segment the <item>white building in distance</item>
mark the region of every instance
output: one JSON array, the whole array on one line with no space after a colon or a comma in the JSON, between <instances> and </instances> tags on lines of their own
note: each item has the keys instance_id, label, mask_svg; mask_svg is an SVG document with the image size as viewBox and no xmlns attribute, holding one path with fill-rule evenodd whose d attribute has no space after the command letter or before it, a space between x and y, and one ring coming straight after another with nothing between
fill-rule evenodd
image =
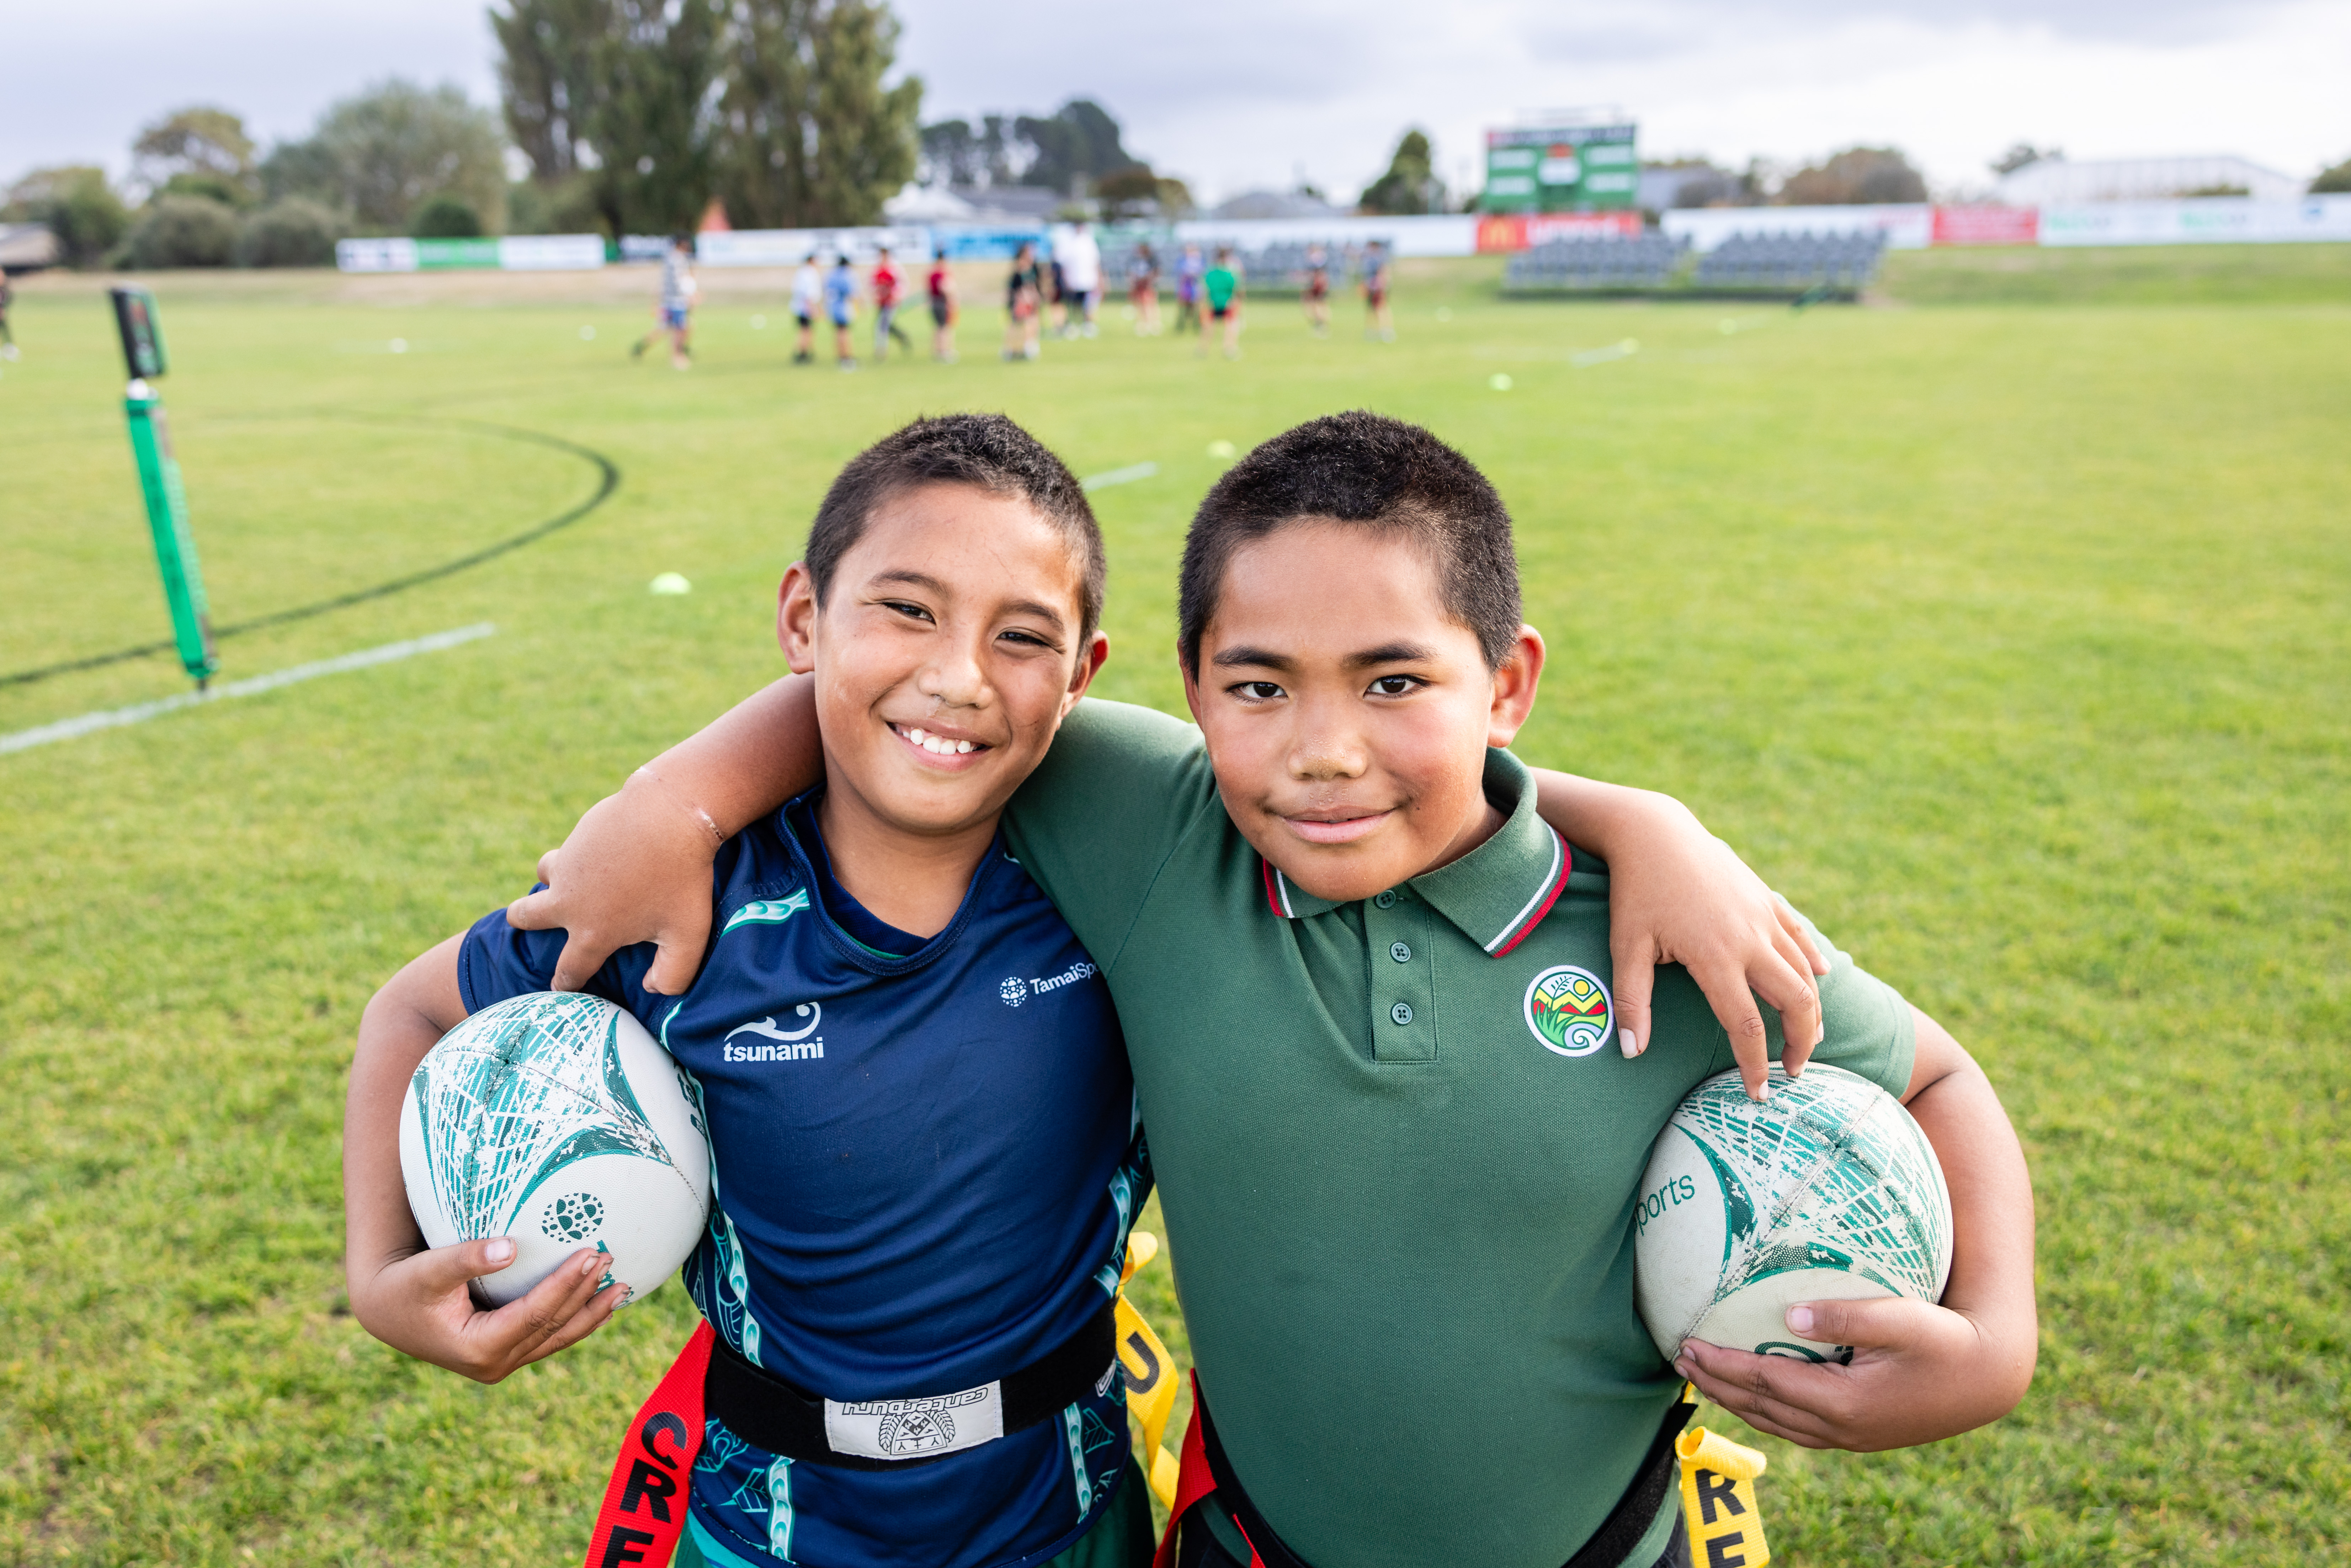
<instances>
[{"instance_id":1,"label":"white building in distance","mask_svg":"<svg viewBox=\"0 0 2351 1568\"><path fill-rule=\"evenodd\" d=\"M2001 177L1998 190L2000 202L2011 206L2061 206L2115 201L2159 200L2192 194L2244 193L2260 200L2292 201L2304 193L2305 182L2234 155L2207 155L2074 162L2062 158L2042 159Z\"/></svg>"}]
</instances>

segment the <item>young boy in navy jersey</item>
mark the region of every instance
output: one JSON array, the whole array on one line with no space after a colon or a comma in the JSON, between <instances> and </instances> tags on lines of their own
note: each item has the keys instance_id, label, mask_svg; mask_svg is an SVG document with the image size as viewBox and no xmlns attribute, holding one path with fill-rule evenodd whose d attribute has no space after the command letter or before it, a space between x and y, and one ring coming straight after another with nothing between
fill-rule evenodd
<instances>
[{"instance_id":1,"label":"young boy in navy jersey","mask_svg":"<svg viewBox=\"0 0 2351 1568\"><path fill-rule=\"evenodd\" d=\"M1113 1009L1088 954L1001 843L996 820L1102 662L1102 544L1079 484L1052 455L1002 416L959 416L913 424L852 460L832 487L782 591L778 636L795 670L814 670L829 781L717 845L707 955L683 998L647 990L651 945L614 954L590 988L636 1015L699 1083L712 1135L715 1203L707 1233L684 1271L688 1291L716 1333L681 1562L735 1565L1033 1564L1128 1568L1150 1556L1150 1507L1132 1457L1109 1318L1131 1225L1152 1185ZM381 1340L486 1382L579 1340L620 1305L590 1251L501 1312L475 1311L465 1283L512 1259L503 1238L425 1251L403 1196L396 1142L399 1101L418 1060L469 1012L550 985L563 935L516 930L499 911L409 964L370 1004L360 1035L347 1119L348 1275L354 1312ZM841 1407L960 1391L956 1426L904 1438Z\"/></svg>"}]
</instances>

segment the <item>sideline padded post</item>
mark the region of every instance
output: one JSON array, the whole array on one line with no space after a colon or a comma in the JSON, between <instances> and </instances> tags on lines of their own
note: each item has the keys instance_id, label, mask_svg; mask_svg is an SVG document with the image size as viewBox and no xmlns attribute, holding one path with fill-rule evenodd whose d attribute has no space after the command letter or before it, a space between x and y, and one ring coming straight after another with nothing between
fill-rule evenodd
<instances>
[{"instance_id":1,"label":"sideline padded post","mask_svg":"<svg viewBox=\"0 0 2351 1568\"><path fill-rule=\"evenodd\" d=\"M117 286L110 289L130 376L124 407L162 580L173 626L175 648L187 673L202 690L219 665L212 637L206 598L188 517L183 488L161 400L150 382L169 368L151 292L136 286Z\"/></svg>"}]
</instances>

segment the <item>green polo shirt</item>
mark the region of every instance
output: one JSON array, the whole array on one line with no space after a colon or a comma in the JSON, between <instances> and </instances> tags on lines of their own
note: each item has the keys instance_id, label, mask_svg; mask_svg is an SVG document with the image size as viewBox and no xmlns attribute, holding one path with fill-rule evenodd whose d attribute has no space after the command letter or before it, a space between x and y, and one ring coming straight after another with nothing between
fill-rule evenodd
<instances>
[{"instance_id":1,"label":"green polo shirt","mask_svg":"<svg viewBox=\"0 0 2351 1568\"><path fill-rule=\"evenodd\" d=\"M1102 967L1125 1031L1200 1381L1239 1479L1284 1541L1317 1568L1424 1568L1434 1563L1557 1568L1593 1532L1625 1490L1679 1385L1635 1310L1632 1218L1650 1145L1684 1094L1735 1060L1699 989L1677 966L1657 972L1651 1049L1628 1061L1614 1045L1605 869L1565 845L1536 813L1531 775L1508 751L1487 754L1485 789L1508 821L1470 855L1369 900L1333 905L1294 888L1251 849L1223 810L1197 729L1147 708L1084 701L1007 813L1008 843ZM1827 1038L1815 1055L1901 1092L1915 1043L1907 1006L1836 952L1822 990Z\"/></svg>"}]
</instances>

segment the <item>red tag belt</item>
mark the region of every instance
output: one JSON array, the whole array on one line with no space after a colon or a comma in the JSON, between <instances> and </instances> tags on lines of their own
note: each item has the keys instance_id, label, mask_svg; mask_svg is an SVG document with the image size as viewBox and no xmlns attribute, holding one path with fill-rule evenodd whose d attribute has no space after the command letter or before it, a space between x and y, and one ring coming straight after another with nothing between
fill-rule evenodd
<instances>
[{"instance_id":1,"label":"red tag belt","mask_svg":"<svg viewBox=\"0 0 2351 1568\"><path fill-rule=\"evenodd\" d=\"M583 1568L664 1568L672 1560L684 1529L691 1476L705 1434L704 1385L716 1335L706 1321L698 1327L652 1396L638 1411L622 1442L589 1544Z\"/></svg>"}]
</instances>

